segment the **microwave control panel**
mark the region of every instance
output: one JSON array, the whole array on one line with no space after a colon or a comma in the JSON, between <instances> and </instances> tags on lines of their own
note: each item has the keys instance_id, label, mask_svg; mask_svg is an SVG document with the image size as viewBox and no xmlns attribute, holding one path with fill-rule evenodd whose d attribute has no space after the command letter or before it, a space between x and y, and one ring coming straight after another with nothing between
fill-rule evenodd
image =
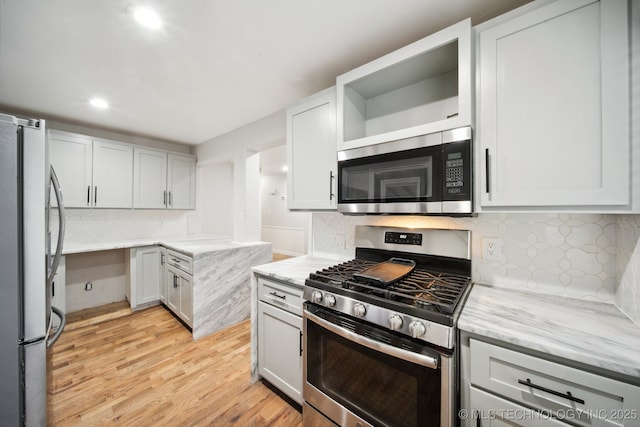
<instances>
[{"instance_id":1,"label":"microwave control panel","mask_svg":"<svg viewBox=\"0 0 640 427\"><path fill-rule=\"evenodd\" d=\"M444 166L443 170L444 188L443 200L468 200L470 195L471 162L470 141L462 141L460 142L450 143L443 145L443 160Z\"/></svg>"}]
</instances>

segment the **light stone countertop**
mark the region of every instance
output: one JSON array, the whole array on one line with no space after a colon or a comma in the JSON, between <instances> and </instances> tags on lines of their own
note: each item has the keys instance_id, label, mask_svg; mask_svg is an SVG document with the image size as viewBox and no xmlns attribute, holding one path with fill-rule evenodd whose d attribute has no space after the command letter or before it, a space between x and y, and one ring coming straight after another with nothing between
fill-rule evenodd
<instances>
[{"instance_id":1,"label":"light stone countertop","mask_svg":"<svg viewBox=\"0 0 640 427\"><path fill-rule=\"evenodd\" d=\"M143 239L134 239L109 242L87 243L65 242L63 248L63 255L68 255L78 253L131 248L147 246L160 245L172 249L190 256L221 250L231 249L246 246L254 245L261 242L233 242L230 237L203 235L192 235L194 236L174 237L162 237Z\"/></svg>"},{"instance_id":2,"label":"light stone countertop","mask_svg":"<svg viewBox=\"0 0 640 427\"><path fill-rule=\"evenodd\" d=\"M310 273L329 267L348 260L348 258L327 258L308 255L305 255L253 267L252 269L254 273L294 285L298 287L302 288Z\"/></svg>"},{"instance_id":3,"label":"light stone countertop","mask_svg":"<svg viewBox=\"0 0 640 427\"><path fill-rule=\"evenodd\" d=\"M458 322L458 328L464 331L515 345L571 361L634 378L636 382L640 381L640 328L614 305L544 294L519 291L479 284L474 284Z\"/></svg>"}]
</instances>

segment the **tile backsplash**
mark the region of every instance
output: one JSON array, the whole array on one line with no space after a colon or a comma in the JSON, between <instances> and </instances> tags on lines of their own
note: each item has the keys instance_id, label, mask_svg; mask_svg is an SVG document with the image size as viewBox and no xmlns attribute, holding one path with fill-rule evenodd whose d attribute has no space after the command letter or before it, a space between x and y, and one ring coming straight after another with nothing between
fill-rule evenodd
<instances>
[{"instance_id":1,"label":"tile backsplash","mask_svg":"<svg viewBox=\"0 0 640 427\"><path fill-rule=\"evenodd\" d=\"M188 211L158 210L126 210L104 209L65 209L66 220L65 237L66 242L73 242L77 244L92 243L98 243L160 237L179 237L188 235ZM52 237L54 240L57 232L57 211L52 210Z\"/></svg>"},{"instance_id":2,"label":"tile backsplash","mask_svg":"<svg viewBox=\"0 0 640 427\"><path fill-rule=\"evenodd\" d=\"M636 324L640 326L640 215L622 215L617 218L617 242L616 265L618 284L616 295L616 305L632 319Z\"/></svg>"},{"instance_id":3,"label":"tile backsplash","mask_svg":"<svg viewBox=\"0 0 640 427\"><path fill-rule=\"evenodd\" d=\"M640 215L626 215L527 213L488 213L469 218L402 216L347 216L337 213L313 213L313 251L316 255L334 257L351 257L355 254L354 233L356 224L453 229L467 229L472 231L472 279L476 282L550 294L617 304L638 324L640 319L640 291L638 283L640 278L640 248L637 243L640 233ZM501 243L499 260L486 260L482 258L482 242L483 238L499 238ZM342 235L346 244L342 245Z\"/></svg>"}]
</instances>

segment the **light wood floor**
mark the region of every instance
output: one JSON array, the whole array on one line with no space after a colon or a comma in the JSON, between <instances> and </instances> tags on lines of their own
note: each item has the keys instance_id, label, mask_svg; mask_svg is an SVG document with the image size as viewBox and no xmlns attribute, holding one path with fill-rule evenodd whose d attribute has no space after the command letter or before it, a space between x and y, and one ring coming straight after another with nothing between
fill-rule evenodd
<instances>
[{"instance_id":1,"label":"light wood floor","mask_svg":"<svg viewBox=\"0 0 640 427\"><path fill-rule=\"evenodd\" d=\"M49 398L49 425L54 426L200 426L302 426L302 417L299 411L262 383L250 384L250 327L247 321L194 342L189 332L164 307L158 306L134 313L119 312L120 318L94 323L84 317L70 324L53 348L52 386L53 391Z\"/></svg>"}]
</instances>

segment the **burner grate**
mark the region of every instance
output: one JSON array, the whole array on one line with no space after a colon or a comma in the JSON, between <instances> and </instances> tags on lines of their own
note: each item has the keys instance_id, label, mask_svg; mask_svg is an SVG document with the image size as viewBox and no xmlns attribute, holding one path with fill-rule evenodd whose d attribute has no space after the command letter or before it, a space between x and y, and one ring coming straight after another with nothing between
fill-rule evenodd
<instances>
[{"instance_id":1,"label":"burner grate","mask_svg":"<svg viewBox=\"0 0 640 427\"><path fill-rule=\"evenodd\" d=\"M447 314L453 313L457 304L470 280L468 276L437 272L433 272L423 268L417 268L404 278L383 288L361 279L352 276L377 263L360 259L354 259L349 261L330 267L311 274L309 278L341 288L376 296L402 304L406 304L420 309L437 311Z\"/></svg>"},{"instance_id":2,"label":"burner grate","mask_svg":"<svg viewBox=\"0 0 640 427\"><path fill-rule=\"evenodd\" d=\"M336 282L342 283L352 279L353 274L358 273L376 264L375 262L358 259L355 259L338 264L310 274L310 278L313 279L329 283Z\"/></svg>"}]
</instances>

